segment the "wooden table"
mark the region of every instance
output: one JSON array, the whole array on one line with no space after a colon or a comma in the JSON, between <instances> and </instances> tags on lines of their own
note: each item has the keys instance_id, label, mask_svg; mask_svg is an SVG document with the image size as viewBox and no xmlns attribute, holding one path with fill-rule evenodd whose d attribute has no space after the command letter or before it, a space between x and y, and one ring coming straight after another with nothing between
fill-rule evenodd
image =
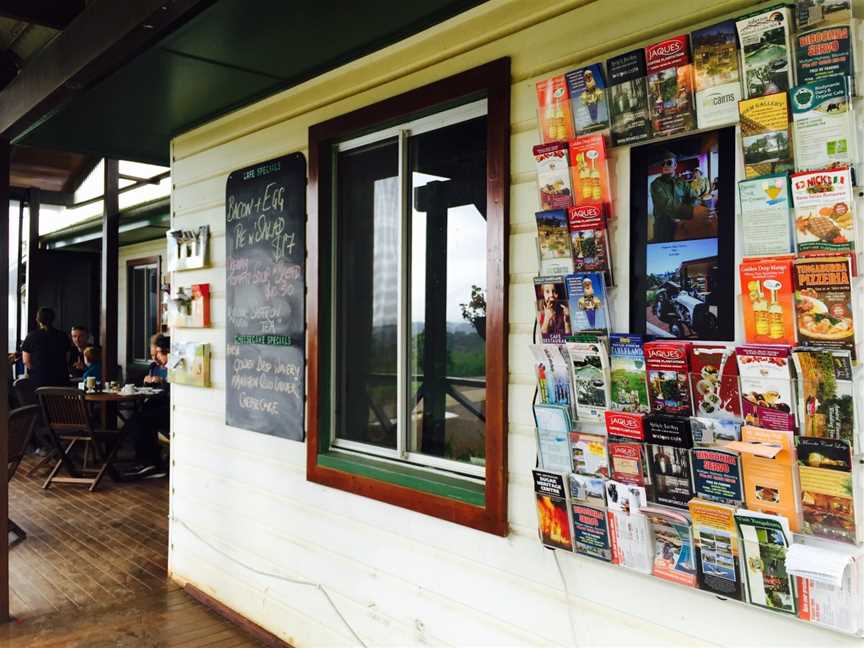
<instances>
[{"instance_id":1,"label":"wooden table","mask_svg":"<svg viewBox=\"0 0 864 648\"><path fill-rule=\"evenodd\" d=\"M137 393L126 394L118 392L98 392L92 393L88 392L85 395L85 401L96 403L112 403L133 402L150 397L153 394L145 393Z\"/></svg>"}]
</instances>

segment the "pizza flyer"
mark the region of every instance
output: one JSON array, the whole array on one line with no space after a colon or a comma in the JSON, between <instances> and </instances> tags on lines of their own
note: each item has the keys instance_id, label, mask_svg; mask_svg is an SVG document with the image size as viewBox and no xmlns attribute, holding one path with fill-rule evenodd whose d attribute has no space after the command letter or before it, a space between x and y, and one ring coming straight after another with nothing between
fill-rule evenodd
<instances>
[{"instance_id":1,"label":"pizza flyer","mask_svg":"<svg viewBox=\"0 0 864 648\"><path fill-rule=\"evenodd\" d=\"M800 436L798 440L798 454L802 510L802 533L854 544L857 538L852 467L852 455L849 443L842 440Z\"/></svg>"},{"instance_id":2,"label":"pizza flyer","mask_svg":"<svg viewBox=\"0 0 864 648\"><path fill-rule=\"evenodd\" d=\"M796 341L796 316L792 272L793 256L744 259L739 267L745 337L746 343L771 343L793 345Z\"/></svg>"},{"instance_id":3,"label":"pizza flyer","mask_svg":"<svg viewBox=\"0 0 864 648\"><path fill-rule=\"evenodd\" d=\"M695 112L693 104L693 72L690 56L688 35L684 34L645 47L645 54L647 74L648 102L652 136L665 136L689 131L695 128Z\"/></svg>"},{"instance_id":4,"label":"pizza flyer","mask_svg":"<svg viewBox=\"0 0 864 648\"><path fill-rule=\"evenodd\" d=\"M565 76L561 75L537 82L536 87L538 119L541 141L545 143L566 141L572 138L575 134L569 105L570 99Z\"/></svg>"},{"instance_id":5,"label":"pizza flyer","mask_svg":"<svg viewBox=\"0 0 864 648\"><path fill-rule=\"evenodd\" d=\"M799 417L801 421L801 436L841 440L851 445L855 445L855 409L851 352L844 350L810 349L798 348L792 352L798 378L798 391Z\"/></svg>"},{"instance_id":6,"label":"pizza flyer","mask_svg":"<svg viewBox=\"0 0 864 648\"><path fill-rule=\"evenodd\" d=\"M578 68L567 73L565 77L569 92L575 133L579 135L609 128L609 115L606 91L606 82L602 64L595 63L585 67Z\"/></svg>"},{"instance_id":7,"label":"pizza flyer","mask_svg":"<svg viewBox=\"0 0 864 648\"><path fill-rule=\"evenodd\" d=\"M802 346L849 350L855 360L855 342L854 319L850 279L851 266L849 257L821 257L798 259L793 266L797 319L798 342Z\"/></svg>"},{"instance_id":8,"label":"pizza flyer","mask_svg":"<svg viewBox=\"0 0 864 648\"><path fill-rule=\"evenodd\" d=\"M608 84L608 93L612 142L614 146L633 144L650 138L650 120L646 80L647 75L644 49L638 49L608 59L606 65Z\"/></svg>"},{"instance_id":9,"label":"pizza flyer","mask_svg":"<svg viewBox=\"0 0 864 648\"><path fill-rule=\"evenodd\" d=\"M792 16L788 7L779 6L742 17L736 23L740 45L745 98L754 97L787 91L793 83L793 65L791 59L791 44Z\"/></svg>"},{"instance_id":10,"label":"pizza flyer","mask_svg":"<svg viewBox=\"0 0 864 648\"><path fill-rule=\"evenodd\" d=\"M562 209L536 212L535 217L538 234L538 244L540 267L540 273L544 275L567 274L573 272L573 255L571 249L567 212Z\"/></svg>"},{"instance_id":11,"label":"pizza flyer","mask_svg":"<svg viewBox=\"0 0 864 648\"><path fill-rule=\"evenodd\" d=\"M742 399L742 411L745 424L778 430L796 430L796 405L793 380L791 350L790 346L777 344L765 345L739 345L736 349L736 356L739 369Z\"/></svg>"},{"instance_id":12,"label":"pizza flyer","mask_svg":"<svg viewBox=\"0 0 864 648\"><path fill-rule=\"evenodd\" d=\"M852 165L858 158L857 136L848 79L842 76L832 76L796 86L789 92L793 118L793 142L797 170L816 170Z\"/></svg>"},{"instance_id":13,"label":"pizza flyer","mask_svg":"<svg viewBox=\"0 0 864 648\"><path fill-rule=\"evenodd\" d=\"M567 215L567 226L569 231L570 241L569 249L571 250L573 270L577 272L586 272L591 271L602 272L611 279L610 254L607 225L604 206L599 204L586 204L569 208Z\"/></svg>"},{"instance_id":14,"label":"pizza flyer","mask_svg":"<svg viewBox=\"0 0 864 648\"><path fill-rule=\"evenodd\" d=\"M792 148L789 133L789 117L787 93L782 92L743 100L739 104L739 111L746 178L780 173L793 170Z\"/></svg>"},{"instance_id":15,"label":"pizza flyer","mask_svg":"<svg viewBox=\"0 0 864 648\"><path fill-rule=\"evenodd\" d=\"M696 98L697 122L700 129L709 128L732 123L738 121L737 104L742 97L735 21L730 20L694 31L690 35L692 43Z\"/></svg>"},{"instance_id":16,"label":"pizza flyer","mask_svg":"<svg viewBox=\"0 0 864 648\"><path fill-rule=\"evenodd\" d=\"M609 339L610 345L611 393L611 408L617 411L646 413L650 411L646 381L646 369L643 348L643 340L641 336L625 334L612 334Z\"/></svg>"},{"instance_id":17,"label":"pizza flyer","mask_svg":"<svg viewBox=\"0 0 864 648\"><path fill-rule=\"evenodd\" d=\"M534 146L533 150L536 166L540 205L542 210L565 209L572 205L573 197L570 176L568 148L566 142L556 142L549 144L543 144Z\"/></svg>"},{"instance_id":18,"label":"pizza flyer","mask_svg":"<svg viewBox=\"0 0 864 648\"><path fill-rule=\"evenodd\" d=\"M796 246L799 256L827 256L853 253L855 249L854 243L856 234L854 220L851 171L848 167L835 169L805 172L793 174L791 178L792 194L795 211L795 226Z\"/></svg>"},{"instance_id":19,"label":"pizza flyer","mask_svg":"<svg viewBox=\"0 0 864 648\"><path fill-rule=\"evenodd\" d=\"M597 133L578 136L569 142L569 153L571 168L573 192L573 205L577 206L589 204L601 204L605 206L607 216L611 216L610 184L604 135Z\"/></svg>"},{"instance_id":20,"label":"pizza flyer","mask_svg":"<svg viewBox=\"0 0 864 648\"><path fill-rule=\"evenodd\" d=\"M690 348L690 374L694 413L700 417L739 420L741 416L741 402L737 366L733 349L717 345L695 344Z\"/></svg>"},{"instance_id":21,"label":"pizza flyer","mask_svg":"<svg viewBox=\"0 0 864 648\"><path fill-rule=\"evenodd\" d=\"M742 234L742 255L745 257L787 254L792 252L792 227L790 194L788 188L788 177L786 173L780 173L742 180L738 183Z\"/></svg>"},{"instance_id":22,"label":"pizza flyer","mask_svg":"<svg viewBox=\"0 0 864 648\"><path fill-rule=\"evenodd\" d=\"M683 416L693 415L690 388L689 348L691 343L654 341L644 343L650 411Z\"/></svg>"},{"instance_id":23,"label":"pizza flyer","mask_svg":"<svg viewBox=\"0 0 864 648\"><path fill-rule=\"evenodd\" d=\"M839 76L854 79L851 27L847 24L837 24L801 32L795 37L796 53L796 77L799 84L817 81L826 77Z\"/></svg>"}]
</instances>

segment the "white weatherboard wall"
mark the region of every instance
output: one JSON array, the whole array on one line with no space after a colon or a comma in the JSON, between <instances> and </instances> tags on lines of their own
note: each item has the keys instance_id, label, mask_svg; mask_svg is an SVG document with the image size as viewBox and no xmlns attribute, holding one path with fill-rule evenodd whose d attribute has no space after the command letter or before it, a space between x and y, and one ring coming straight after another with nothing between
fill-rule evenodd
<instances>
[{"instance_id":1,"label":"white weatherboard wall","mask_svg":"<svg viewBox=\"0 0 864 648\"><path fill-rule=\"evenodd\" d=\"M212 284L212 329L172 332L179 339L213 344L213 388L205 389L177 386L173 388L170 571L175 579L195 585L297 647L357 644L319 590L264 576L248 568L324 585L350 624L369 645L445 644L478 645L573 644L568 607L581 645L775 645L799 646L859 644L853 639L578 556L558 552L569 597L550 552L538 542L530 471L536 459L530 406L534 387L528 350L532 332L536 182L531 147L537 140L533 85L538 78L700 26L753 6L744 0L692 0L668 3L643 0L555 1L493 1L398 44L179 137L172 142L172 227L211 226L213 268L185 273L182 279ZM512 57L510 260L509 499L510 535L501 538L305 481L306 445L232 428L224 425L225 379L225 181L232 170L306 148L308 126L502 56ZM620 149L614 162L618 219L613 226L615 272L627 278L629 263L627 154ZM628 287L620 286L614 294L616 321L626 322Z\"/></svg>"}]
</instances>

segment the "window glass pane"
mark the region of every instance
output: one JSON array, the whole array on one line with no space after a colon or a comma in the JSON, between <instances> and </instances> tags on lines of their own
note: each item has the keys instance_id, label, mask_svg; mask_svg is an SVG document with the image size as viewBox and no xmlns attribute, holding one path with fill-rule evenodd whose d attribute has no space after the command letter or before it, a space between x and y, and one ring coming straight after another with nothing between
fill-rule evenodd
<instances>
[{"instance_id":1,"label":"window glass pane","mask_svg":"<svg viewBox=\"0 0 864 648\"><path fill-rule=\"evenodd\" d=\"M131 286L130 297L132 301L132 344L133 360L142 361L148 358L149 351L142 343L146 321L146 269L138 267L134 267L131 274Z\"/></svg>"},{"instance_id":2,"label":"window glass pane","mask_svg":"<svg viewBox=\"0 0 864 648\"><path fill-rule=\"evenodd\" d=\"M486 118L482 117L411 137L408 143L412 204L411 224L410 307L411 418L409 423L411 451L443 458L485 465L485 399L486 179Z\"/></svg>"},{"instance_id":3,"label":"window glass pane","mask_svg":"<svg viewBox=\"0 0 864 648\"><path fill-rule=\"evenodd\" d=\"M340 153L337 162L337 196L335 322L336 354L335 390L335 430L337 438L362 442L395 449L397 401L398 241L400 215L399 208L398 143L394 138L372 145Z\"/></svg>"}]
</instances>

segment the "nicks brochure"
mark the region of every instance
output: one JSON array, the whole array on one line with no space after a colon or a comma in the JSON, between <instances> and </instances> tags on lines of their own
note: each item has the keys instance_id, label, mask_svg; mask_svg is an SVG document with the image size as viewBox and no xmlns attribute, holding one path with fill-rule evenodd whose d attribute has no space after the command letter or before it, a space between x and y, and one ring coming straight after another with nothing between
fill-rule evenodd
<instances>
[{"instance_id":1,"label":"nicks brochure","mask_svg":"<svg viewBox=\"0 0 864 648\"><path fill-rule=\"evenodd\" d=\"M796 402L794 394L791 353L790 347L783 345L743 345L736 348L736 354L740 376L744 422L751 425L780 430L796 430Z\"/></svg>"},{"instance_id":2,"label":"nicks brochure","mask_svg":"<svg viewBox=\"0 0 864 648\"><path fill-rule=\"evenodd\" d=\"M848 441L802 436L798 438L798 455L803 523L801 533L854 544L859 540L856 522L856 508L853 495L852 453Z\"/></svg>"},{"instance_id":3,"label":"nicks brochure","mask_svg":"<svg viewBox=\"0 0 864 648\"><path fill-rule=\"evenodd\" d=\"M791 40L790 35L792 28L791 12L788 7L779 6L740 18L736 23L741 49L741 56L745 98L754 97L787 91L793 85L793 66L791 58Z\"/></svg>"},{"instance_id":4,"label":"nicks brochure","mask_svg":"<svg viewBox=\"0 0 864 648\"><path fill-rule=\"evenodd\" d=\"M798 256L830 256L854 253L856 232L853 204L851 171L849 167L792 174L791 178L793 202L795 209L795 229Z\"/></svg>"},{"instance_id":5,"label":"nicks brochure","mask_svg":"<svg viewBox=\"0 0 864 648\"><path fill-rule=\"evenodd\" d=\"M569 247L572 251L571 266L573 272L603 272L607 280L606 285L611 285L610 251L605 210L603 204L587 204L573 207L568 210L568 224L570 240Z\"/></svg>"},{"instance_id":6,"label":"nicks brochure","mask_svg":"<svg viewBox=\"0 0 864 648\"><path fill-rule=\"evenodd\" d=\"M798 259L793 266L793 278L795 283L798 339L801 346L849 350L855 360L855 338L852 297L850 279L852 269L849 257L822 257L824 258Z\"/></svg>"},{"instance_id":7,"label":"nicks brochure","mask_svg":"<svg viewBox=\"0 0 864 648\"><path fill-rule=\"evenodd\" d=\"M559 275L536 277L534 280L538 327L543 343L563 344L572 334L570 311L568 304L564 277Z\"/></svg>"},{"instance_id":8,"label":"nicks brochure","mask_svg":"<svg viewBox=\"0 0 864 648\"><path fill-rule=\"evenodd\" d=\"M722 346L698 343L691 345L689 363L694 412L697 416L709 418L740 420L742 413L737 364L733 349Z\"/></svg>"},{"instance_id":9,"label":"nicks brochure","mask_svg":"<svg viewBox=\"0 0 864 648\"><path fill-rule=\"evenodd\" d=\"M603 435L580 432L571 432L570 439L570 444L572 455L572 471L577 474L601 477L609 477L609 468L607 450L607 438Z\"/></svg>"},{"instance_id":10,"label":"nicks brochure","mask_svg":"<svg viewBox=\"0 0 864 648\"><path fill-rule=\"evenodd\" d=\"M648 394L646 383L646 365L642 346L643 342L642 336L626 334L611 334L609 339L610 343L611 389L611 405L612 409L625 412L649 412Z\"/></svg>"},{"instance_id":11,"label":"nicks brochure","mask_svg":"<svg viewBox=\"0 0 864 648\"><path fill-rule=\"evenodd\" d=\"M734 507L693 498L688 506L692 521L697 560L699 588L718 595L743 600L744 590L740 572L740 558L738 534L734 520L735 511Z\"/></svg>"},{"instance_id":12,"label":"nicks brochure","mask_svg":"<svg viewBox=\"0 0 864 648\"><path fill-rule=\"evenodd\" d=\"M657 507L647 506L639 512L648 518L651 524L654 548L652 574L657 577L690 587L697 587L697 573L692 528L689 519L683 514Z\"/></svg>"},{"instance_id":13,"label":"nicks brochure","mask_svg":"<svg viewBox=\"0 0 864 648\"><path fill-rule=\"evenodd\" d=\"M612 554L607 521L607 513L605 509L588 506L574 502L572 506L573 532L576 553L608 562L612 561Z\"/></svg>"},{"instance_id":14,"label":"nicks brochure","mask_svg":"<svg viewBox=\"0 0 864 648\"><path fill-rule=\"evenodd\" d=\"M565 279L571 321L574 333L608 331L609 327L608 308L605 284L603 273L599 272L581 272L567 275Z\"/></svg>"},{"instance_id":15,"label":"nicks brochure","mask_svg":"<svg viewBox=\"0 0 864 648\"><path fill-rule=\"evenodd\" d=\"M645 418L647 452L653 491L653 499L656 503L685 509L693 495L690 466L690 450L693 446L689 419L676 416L652 414Z\"/></svg>"},{"instance_id":16,"label":"nicks brochure","mask_svg":"<svg viewBox=\"0 0 864 648\"><path fill-rule=\"evenodd\" d=\"M571 376L576 414L576 418L582 421L602 422L605 410L609 408L609 374L608 357L605 346L601 343L581 342L568 342L566 346L570 361Z\"/></svg>"},{"instance_id":17,"label":"nicks brochure","mask_svg":"<svg viewBox=\"0 0 864 648\"><path fill-rule=\"evenodd\" d=\"M748 601L752 604L781 612L792 614L797 613L795 591L792 577L786 567L786 557L792 537L786 520L779 516L767 515L740 508L735 514L735 519L742 541L742 564L747 582Z\"/></svg>"},{"instance_id":18,"label":"nicks brochure","mask_svg":"<svg viewBox=\"0 0 864 648\"><path fill-rule=\"evenodd\" d=\"M569 472L571 467L571 459L569 437L572 427L568 408L564 406L536 404L533 407L537 433L540 467L546 470L565 473Z\"/></svg>"},{"instance_id":19,"label":"nicks brochure","mask_svg":"<svg viewBox=\"0 0 864 648\"><path fill-rule=\"evenodd\" d=\"M736 30L735 22L730 20L695 31L690 34L693 53L696 98L697 120L698 128L703 129L733 123L738 120L737 104L742 97Z\"/></svg>"},{"instance_id":20,"label":"nicks brochure","mask_svg":"<svg viewBox=\"0 0 864 648\"><path fill-rule=\"evenodd\" d=\"M854 79L852 43L852 30L848 24L838 24L801 32L795 37L796 55L796 79L799 84L809 83L833 76L839 76Z\"/></svg>"},{"instance_id":21,"label":"nicks brochure","mask_svg":"<svg viewBox=\"0 0 864 648\"><path fill-rule=\"evenodd\" d=\"M695 497L736 506L740 506L744 499L740 457L737 452L711 447L713 448L694 448L691 452L691 466L693 477Z\"/></svg>"},{"instance_id":22,"label":"nicks brochure","mask_svg":"<svg viewBox=\"0 0 864 648\"><path fill-rule=\"evenodd\" d=\"M810 349L799 348L792 352L798 378L798 399L801 434L804 437L815 437L842 440L854 446L855 442L855 408L851 352L846 350Z\"/></svg>"},{"instance_id":23,"label":"nicks brochure","mask_svg":"<svg viewBox=\"0 0 864 648\"><path fill-rule=\"evenodd\" d=\"M688 36L684 34L645 47L645 55L647 71L648 103L652 136L666 136L689 131L695 128L696 122L693 101L694 86Z\"/></svg>"},{"instance_id":24,"label":"nicks brochure","mask_svg":"<svg viewBox=\"0 0 864 648\"><path fill-rule=\"evenodd\" d=\"M743 180L738 183L742 229L742 253L744 257L760 257L770 255L787 254L792 251L791 205L787 174L781 173Z\"/></svg>"},{"instance_id":25,"label":"nicks brochure","mask_svg":"<svg viewBox=\"0 0 864 648\"><path fill-rule=\"evenodd\" d=\"M770 343L791 345L796 342L796 318L792 269L793 257L787 256L745 259L739 266L740 282L742 292L743 318L746 343Z\"/></svg>"},{"instance_id":26,"label":"nicks brochure","mask_svg":"<svg viewBox=\"0 0 864 648\"><path fill-rule=\"evenodd\" d=\"M648 393L651 412L688 416L693 414L690 386L690 370L688 358L691 343L681 342L651 341L643 345L646 363Z\"/></svg>"},{"instance_id":27,"label":"nicks brochure","mask_svg":"<svg viewBox=\"0 0 864 648\"><path fill-rule=\"evenodd\" d=\"M796 456L792 431L771 430L745 425L742 429L742 440L728 444L726 448L741 453L742 469L744 484L744 498L748 509L785 517L794 532L800 531L800 502L798 497Z\"/></svg>"},{"instance_id":28,"label":"nicks brochure","mask_svg":"<svg viewBox=\"0 0 864 648\"><path fill-rule=\"evenodd\" d=\"M571 385L570 378L569 360L564 353L561 346L554 344L533 344L529 346L533 357L535 374L537 379L538 399L541 404L562 405L572 409Z\"/></svg>"},{"instance_id":29,"label":"nicks brochure","mask_svg":"<svg viewBox=\"0 0 864 648\"><path fill-rule=\"evenodd\" d=\"M797 170L814 170L852 165L857 159L857 136L848 79L841 76L832 76L794 87L790 93L793 121L793 138L795 162Z\"/></svg>"},{"instance_id":30,"label":"nicks brochure","mask_svg":"<svg viewBox=\"0 0 864 648\"><path fill-rule=\"evenodd\" d=\"M647 75L644 49L639 49L607 59L606 66L609 87L608 91L611 127L610 132L613 146L633 144L649 139L651 131L646 80Z\"/></svg>"},{"instance_id":31,"label":"nicks brochure","mask_svg":"<svg viewBox=\"0 0 864 648\"><path fill-rule=\"evenodd\" d=\"M789 133L789 118L787 92L781 92L743 100L739 104L745 173L746 178L782 173L793 170L792 148Z\"/></svg>"},{"instance_id":32,"label":"nicks brochure","mask_svg":"<svg viewBox=\"0 0 864 648\"><path fill-rule=\"evenodd\" d=\"M537 82L536 87L538 120L541 139L542 143L561 142L571 139L575 134L573 126L569 102L570 98L565 77L561 75Z\"/></svg>"},{"instance_id":33,"label":"nicks brochure","mask_svg":"<svg viewBox=\"0 0 864 648\"><path fill-rule=\"evenodd\" d=\"M535 219L537 224L540 271L540 275L571 274L574 268L568 226L567 212L563 209L535 212Z\"/></svg>"},{"instance_id":34,"label":"nicks brochure","mask_svg":"<svg viewBox=\"0 0 864 648\"><path fill-rule=\"evenodd\" d=\"M692 438L695 446L708 447L724 446L728 442L740 440L741 423L733 419L722 419L698 417L690 417Z\"/></svg>"},{"instance_id":35,"label":"nicks brochure","mask_svg":"<svg viewBox=\"0 0 864 648\"><path fill-rule=\"evenodd\" d=\"M609 127L609 113L606 92L606 83L602 63L596 63L568 72L565 76L569 92L575 132L578 135L604 129Z\"/></svg>"},{"instance_id":36,"label":"nicks brochure","mask_svg":"<svg viewBox=\"0 0 864 648\"><path fill-rule=\"evenodd\" d=\"M572 190L570 177L568 147L566 142L553 142L553 143L537 145L532 148L535 160L540 204L542 210L551 210L567 208L573 204Z\"/></svg>"},{"instance_id":37,"label":"nicks brochure","mask_svg":"<svg viewBox=\"0 0 864 648\"><path fill-rule=\"evenodd\" d=\"M611 193L607 157L604 138L602 134L597 133L578 136L569 142L569 156L571 167L574 206L603 204L607 214L611 217Z\"/></svg>"},{"instance_id":38,"label":"nicks brochure","mask_svg":"<svg viewBox=\"0 0 864 648\"><path fill-rule=\"evenodd\" d=\"M570 473L569 478L572 504L582 504L603 509L606 505L605 486L605 479L586 475L574 474Z\"/></svg>"},{"instance_id":39,"label":"nicks brochure","mask_svg":"<svg viewBox=\"0 0 864 648\"><path fill-rule=\"evenodd\" d=\"M569 513L568 488L564 474L550 471L533 469L533 477L537 512L538 516L538 531L543 544L550 547L563 549L573 551L572 530Z\"/></svg>"}]
</instances>

